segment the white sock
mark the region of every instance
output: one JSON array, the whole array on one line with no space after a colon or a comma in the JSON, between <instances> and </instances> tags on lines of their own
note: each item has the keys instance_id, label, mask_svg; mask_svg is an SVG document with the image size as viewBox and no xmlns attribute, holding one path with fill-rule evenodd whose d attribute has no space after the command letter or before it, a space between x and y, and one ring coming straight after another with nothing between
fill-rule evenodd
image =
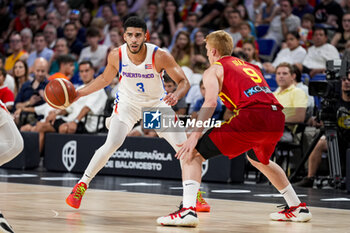
<instances>
[{"instance_id":1,"label":"white sock","mask_svg":"<svg viewBox=\"0 0 350 233\"><path fill-rule=\"evenodd\" d=\"M88 188L89 186L90 181L91 183L92 178L88 176L88 175L84 173L84 174L81 179L80 179L78 183L83 182L87 185Z\"/></svg>"},{"instance_id":2,"label":"white sock","mask_svg":"<svg viewBox=\"0 0 350 233\"><path fill-rule=\"evenodd\" d=\"M283 196L289 207L293 206L297 206L301 203L291 184L290 184L283 189L278 191L283 195Z\"/></svg>"},{"instance_id":3,"label":"white sock","mask_svg":"<svg viewBox=\"0 0 350 233\"><path fill-rule=\"evenodd\" d=\"M192 180L185 180L183 183L183 208L196 207L196 203L197 193L201 184L196 181Z\"/></svg>"}]
</instances>

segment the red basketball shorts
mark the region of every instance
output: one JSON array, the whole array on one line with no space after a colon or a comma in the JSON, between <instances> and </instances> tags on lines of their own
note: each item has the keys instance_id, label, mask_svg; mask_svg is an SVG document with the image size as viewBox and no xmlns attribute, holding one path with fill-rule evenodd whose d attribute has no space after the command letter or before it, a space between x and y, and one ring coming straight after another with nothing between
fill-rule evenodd
<instances>
[{"instance_id":1,"label":"red basketball shorts","mask_svg":"<svg viewBox=\"0 0 350 233\"><path fill-rule=\"evenodd\" d=\"M242 109L241 109L237 115L226 122L222 124L220 128L212 128L206 132L198 142L196 148L201 155L206 159L222 154L231 158L233 158L251 149L253 149L259 161L264 164L268 164L270 158L274 151L276 145L283 134L284 129L285 117L281 109L273 105L257 105Z\"/></svg>"}]
</instances>

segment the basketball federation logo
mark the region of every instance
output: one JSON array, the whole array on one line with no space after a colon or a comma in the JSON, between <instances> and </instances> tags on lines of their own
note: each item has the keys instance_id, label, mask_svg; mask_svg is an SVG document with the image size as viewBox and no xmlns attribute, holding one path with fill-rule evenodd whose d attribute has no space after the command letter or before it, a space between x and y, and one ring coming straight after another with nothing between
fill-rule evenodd
<instances>
[{"instance_id":1,"label":"basketball federation logo","mask_svg":"<svg viewBox=\"0 0 350 233\"><path fill-rule=\"evenodd\" d=\"M143 114L143 128L146 129L160 129L161 127L161 114L158 109L157 111L144 111Z\"/></svg>"},{"instance_id":2,"label":"basketball federation logo","mask_svg":"<svg viewBox=\"0 0 350 233\"><path fill-rule=\"evenodd\" d=\"M62 161L64 165L68 171L71 171L74 166L75 166L76 162L77 145L77 141L73 140L70 141L69 141L63 146L62 153Z\"/></svg>"}]
</instances>

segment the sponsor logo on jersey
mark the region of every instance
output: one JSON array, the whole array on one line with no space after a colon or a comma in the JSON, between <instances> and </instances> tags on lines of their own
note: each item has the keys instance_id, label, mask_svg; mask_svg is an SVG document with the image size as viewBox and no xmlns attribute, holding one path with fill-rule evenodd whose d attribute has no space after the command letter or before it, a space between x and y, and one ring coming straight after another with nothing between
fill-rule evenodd
<instances>
[{"instance_id":1,"label":"sponsor logo on jersey","mask_svg":"<svg viewBox=\"0 0 350 233\"><path fill-rule=\"evenodd\" d=\"M256 86L252 87L244 91L244 94L248 97L250 97L255 94L262 92L269 93L267 94L272 93L270 89L268 89L270 88L265 86L261 87L259 86Z\"/></svg>"},{"instance_id":2,"label":"sponsor logo on jersey","mask_svg":"<svg viewBox=\"0 0 350 233\"><path fill-rule=\"evenodd\" d=\"M161 114L158 109L157 111L144 111L143 114L143 127L146 129L160 129L161 127Z\"/></svg>"}]
</instances>

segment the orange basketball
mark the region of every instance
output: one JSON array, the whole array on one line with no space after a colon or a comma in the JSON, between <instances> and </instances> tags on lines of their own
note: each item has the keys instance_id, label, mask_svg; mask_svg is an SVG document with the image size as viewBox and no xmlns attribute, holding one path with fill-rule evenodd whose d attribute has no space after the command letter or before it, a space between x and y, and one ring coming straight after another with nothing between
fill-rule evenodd
<instances>
[{"instance_id":1,"label":"orange basketball","mask_svg":"<svg viewBox=\"0 0 350 233\"><path fill-rule=\"evenodd\" d=\"M65 79L61 78L57 78L57 79L52 80L46 85L44 93L45 99L48 104L54 108L59 109L64 109L70 105L74 100L76 97L76 92L73 84L69 81Z\"/></svg>"}]
</instances>

